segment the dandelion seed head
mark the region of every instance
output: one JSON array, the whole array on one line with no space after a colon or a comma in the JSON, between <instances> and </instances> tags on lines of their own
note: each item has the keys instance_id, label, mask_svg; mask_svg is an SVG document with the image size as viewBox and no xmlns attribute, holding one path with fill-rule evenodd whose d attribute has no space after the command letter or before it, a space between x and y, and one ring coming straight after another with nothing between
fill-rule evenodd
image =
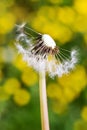
<instances>
[{"instance_id":1,"label":"dandelion seed head","mask_svg":"<svg viewBox=\"0 0 87 130\"><path fill-rule=\"evenodd\" d=\"M23 27L22 29L22 33L20 30L20 33L17 38L16 41L17 41L16 46L20 54L21 53L23 56L23 60L27 62L29 66L32 66L35 70L39 72L44 71L48 73L52 78L57 75L57 76L61 77L64 74L66 74L70 72L70 70L72 70L75 66L77 62L77 51L74 49L70 51L69 51L65 49L63 49L59 47L57 47L55 41L47 34L43 34L43 35L39 33L37 33L37 35L34 40L32 40L33 38L28 37L28 33L23 32L23 31L25 27L24 23L21 27ZM24 38L25 43L24 44L28 43L28 47L26 48L24 48L20 42L22 42L21 38ZM33 31L32 28L31 30Z\"/></svg>"}]
</instances>

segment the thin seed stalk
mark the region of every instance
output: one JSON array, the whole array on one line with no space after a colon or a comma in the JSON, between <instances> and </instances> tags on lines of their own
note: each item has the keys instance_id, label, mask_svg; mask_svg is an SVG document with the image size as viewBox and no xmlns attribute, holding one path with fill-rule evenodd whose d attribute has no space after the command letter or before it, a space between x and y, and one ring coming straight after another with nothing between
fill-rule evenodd
<instances>
[{"instance_id":1,"label":"thin seed stalk","mask_svg":"<svg viewBox=\"0 0 87 130\"><path fill-rule=\"evenodd\" d=\"M49 130L49 123L48 112L47 101L46 88L46 82L45 71L43 71L39 73L39 84L40 98L40 104L41 116L41 120L42 130Z\"/></svg>"}]
</instances>

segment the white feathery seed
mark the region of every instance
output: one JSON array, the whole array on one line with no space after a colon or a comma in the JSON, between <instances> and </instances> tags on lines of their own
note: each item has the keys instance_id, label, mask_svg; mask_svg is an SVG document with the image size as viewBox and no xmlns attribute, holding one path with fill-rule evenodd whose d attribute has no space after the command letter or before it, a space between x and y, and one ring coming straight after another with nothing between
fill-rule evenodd
<instances>
[{"instance_id":1,"label":"white feathery seed","mask_svg":"<svg viewBox=\"0 0 87 130\"><path fill-rule=\"evenodd\" d=\"M25 38L27 36L23 33L22 33L18 35L16 39L16 41L18 41L22 38Z\"/></svg>"},{"instance_id":2,"label":"white feathery seed","mask_svg":"<svg viewBox=\"0 0 87 130\"><path fill-rule=\"evenodd\" d=\"M25 21L24 23L23 23L19 25L16 24L17 30L18 31L19 31L25 27L26 23Z\"/></svg>"},{"instance_id":3,"label":"white feathery seed","mask_svg":"<svg viewBox=\"0 0 87 130\"><path fill-rule=\"evenodd\" d=\"M60 77L64 74L70 73L68 72L73 69L75 66L77 62L77 52L76 50L72 50L70 53L70 56L67 60L66 54L64 55L65 54L67 50L64 51L64 53L61 50L62 49L58 48L58 51L55 51L56 46L57 48L55 41L47 34L39 35L39 43L34 44L32 40L28 39L26 34L24 32L23 34L23 29L25 26L25 24L22 25L17 25L18 29L20 32L21 33L17 36L16 43L17 41L16 45L16 46L20 54L21 53L23 56L23 60L27 62L29 66L32 66L35 70L40 72L40 71L44 70L45 72L49 73L50 77L52 77L56 76L56 75ZM28 42L30 42L27 49L23 48L23 46L18 41L20 41L20 37L21 39L22 37L26 39L27 37ZM49 60L50 55L51 55L51 59ZM26 41L25 39L25 43L26 45ZM21 31L22 28L22 33ZM57 59L56 57L57 55Z\"/></svg>"}]
</instances>

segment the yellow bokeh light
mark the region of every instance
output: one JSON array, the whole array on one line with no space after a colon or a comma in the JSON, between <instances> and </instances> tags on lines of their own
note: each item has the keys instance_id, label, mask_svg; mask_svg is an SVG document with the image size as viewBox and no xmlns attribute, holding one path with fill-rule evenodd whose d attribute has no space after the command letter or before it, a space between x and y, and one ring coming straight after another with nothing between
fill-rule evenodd
<instances>
[{"instance_id":1,"label":"yellow bokeh light","mask_svg":"<svg viewBox=\"0 0 87 130\"><path fill-rule=\"evenodd\" d=\"M20 83L17 79L13 78L10 78L5 82L4 87L4 91L8 94L14 94L20 87Z\"/></svg>"},{"instance_id":2,"label":"yellow bokeh light","mask_svg":"<svg viewBox=\"0 0 87 130\"><path fill-rule=\"evenodd\" d=\"M69 41L72 39L73 34L72 31L67 27L60 24L59 24L59 26L57 25L57 30L56 31L57 31L57 38L59 40L59 42L61 42L63 44ZM56 29L56 28L55 29Z\"/></svg>"},{"instance_id":3,"label":"yellow bokeh light","mask_svg":"<svg viewBox=\"0 0 87 130\"><path fill-rule=\"evenodd\" d=\"M87 0L74 0L74 7L76 10L77 12L78 10L78 13L87 15Z\"/></svg>"},{"instance_id":4,"label":"yellow bokeh light","mask_svg":"<svg viewBox=\"0 0 87 130\"><path fill-rule=\"evenodd\" d=\"M63 44L67 42L72 39L73 34L71 30L67 27L59 23L54 22L56 23L51 23L47 22L44 26L43 31L44 33L48 33L50 35L55 39L62 43Z\"/></svg>"},{"instance_id":5,"label":"yellow bokeh light","mask_svg":"<svg viewBox=\"0 0 87 130\"><path fill-rule=\"evenodd\" d=\"M71 30L68 26L66 26L59 22L58 15L57 16L58 12L58 8L53 8L48 6L44 6L46 7L42 7L39 11L38 10L37 17L35 17L32 23L32 25L35 29L40 31L40 29L42 33L45 33L50 35L55 39L62 43L65 43L72 39L73 34ZM39 22L36 22L37 21Z\"/></svg>"},{"instance_id":6,"label":"yellow bokeh light","mask_svg":"<svg viewBox=\"0 0 87 130\"><path fill-rule=\"evenodd\" d=\"M77 16L73 24L73 29L72 27L73 31L78 32L87 32L87 16L81 15L77 15Z\"/></svg>"},{"instance_id":7,"label":"yellow bokeh light","mask_svg":"<svg viewBox=\"0 0 87 130\"><path fill-rule=\"evenodd\" d=\"M75 92L79 92L86 87L87 81L87 76L85 70L83 66L79 66L74 70L76 71L74 71L68 75L65 75L60 78L58 78L58 80L59 84L63 87L67 87L72 88Z\"/></svg>"},{"instance_id":8,"label":"yellow bokeh light","mask_svg":"<svg viewBox=\"0 0 87 130\"><path fill-rule=\"evenodd\" d=\"M23 61L23 57L20 55L19 54L13 62L14 66L16 67L21 71L25 70L28 66L27 67L27 63Z\"/></svg>"},{"instance_id":9,"label":"yellow bokeh light","mask_svg":"<svg viewBox=\"0 0 87 130\"><path fill-rule=\"evenodd\" d=\"M72 25L75 19L76 15L75 11L71 8L67 6L66 7L60 8L58 10L58 14L57 12L58 16L58 20L63 23L67 25Z\"/></svg>"},{"instance_id":10,"label":"yellow bokeh light","mask_svg":"<svg viewBox=\"0 0 87 130\"><path fill-rule=\"evenodd\" d=\"M22 80L26 85L31 86L35 85L37 83L38 79L37 75L32 68L27 67L24 71L23 70L22 77L21 76Z\"/></svg>"},{"instance_id":11,"label":"yellow bokeh light","mask_svg":"<svg viewBox=\"0 0 87 130\"><path fill-rule=\"evenodd\" d=\"M62 90L60 86L59 87L56 83L52 83L48 85L47 88L47 94L49 98L53 98L56 99L54 98L60 99L62 96Z\"/></svg>"},{"instance_id":12,"label":"yellow bokeh light","mask_svg":"<svg viewBox=\"0 0 87 130\"><path fill-rule=\"evenodd\" d=\"M87 82L86 78L87 79L86 73L84 67L80 66L78 66L75 71L74 71L68 75L65 75L59 78L58 79L58 83L50 83L47 87L47 94L50 99L55 100L56 100L60 103L64 105L66 105L71 102L76 98L77 98L82 90L86 87Z\"/></svg>"},{"instance_id":13,"label":"yellow bokeh light","mask_svg":"<svg viewBox=\"0 0 87 130\"><path fill-rule=\"evenodd\" d=\"M23 106L29 103L31 97L29 92L24 89L18 89L15 93L13 97L14 102L20 106Z\"/></svg>"},{"instance_id":14,"label":"yellow bokeh light","mask_svg":"<svg viewBox=\"0 0 87 130\"><path fill-rule=\"evenodd\" d=\"M4 14L4 15L0 17L0 34L5 34L12 30L14 26L15 22L15 16L14 18L13 14L9 13L8 13Z\"/></svg>"},{"instance_id":15,"label":"yellow bokeh light","mask_svg":"<svg viewBox=\"0 0 87 130\"><path fill-rule=\"evenodd\" d=\"M63 89L63 92L64 96L66 99L68 103L74 100L76 96L76 93L72 90L74 89L68 88L67 87Z\"/></svg>"}]
</instances>

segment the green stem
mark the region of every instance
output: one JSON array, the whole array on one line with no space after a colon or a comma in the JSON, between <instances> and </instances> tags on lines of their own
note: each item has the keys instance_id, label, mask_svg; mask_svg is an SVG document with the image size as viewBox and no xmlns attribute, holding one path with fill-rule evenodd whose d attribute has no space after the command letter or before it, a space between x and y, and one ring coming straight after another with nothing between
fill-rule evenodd
<instances>
[{"instance_id":1,"label":"green stem","mask_svg":"<svg viewBox=\"0 0 87 130\"><path fill-rule=\"evenodd\" d=\"M43 71L39 73L39 83L40 97L40 104L41 114L41 118L42 130L49 130L49 123L48 112L47 101L46 88L46 82L45 71Z\"/></svg>"}]
</instances>

